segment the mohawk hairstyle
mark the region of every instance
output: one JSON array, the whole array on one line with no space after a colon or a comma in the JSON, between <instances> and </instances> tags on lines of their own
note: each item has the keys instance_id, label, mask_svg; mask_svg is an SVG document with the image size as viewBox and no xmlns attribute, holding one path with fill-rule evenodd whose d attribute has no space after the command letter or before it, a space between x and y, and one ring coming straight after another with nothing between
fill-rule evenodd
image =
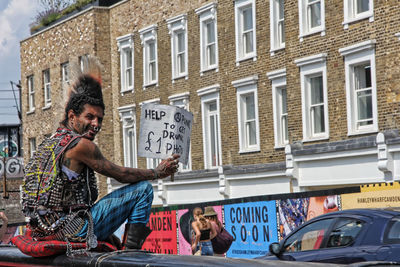
<instances>
[{"instance_id":1,"label":"mohawk hairstyle","mask_svg":"<svg viewBox=\"0 0 400 267\"><path fill-rule=\"evenodd\" d=\"M68 111L72 109L74 113L79 116L83 112L83 108L85 104L91 104L89 105L100 106L104 111L105 107L103 100L101 81L101 74L102 66L96 57L89 56L84 58L83 59L86 67L82 72L80 65L76 64L73 65L70 72L71 76L72 83L68 90L68 94L67 101L65 107L65 113L64 118L61 122L62 125L67 125L68 121Z\"/></svg>"}]
</instances>

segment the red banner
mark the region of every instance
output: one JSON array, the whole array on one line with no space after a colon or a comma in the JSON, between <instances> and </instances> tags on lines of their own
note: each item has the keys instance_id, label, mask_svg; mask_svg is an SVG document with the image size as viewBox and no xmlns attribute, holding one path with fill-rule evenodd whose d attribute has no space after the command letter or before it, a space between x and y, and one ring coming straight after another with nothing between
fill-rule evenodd
<instances>
[{"instance_id":1,"label":"red banner","mask_svg":"<svg viewBox=\"0 0 400 267\"><path fill-rule=\"evenodd\" d=\"M149 226L152 232L148 237L143 245L142 249L148 251L155 253L164 254L177 254L177 234L176 215L176 211L164 211L162 212L153 213L150 215Z\"/></svg>"}]
</instances>

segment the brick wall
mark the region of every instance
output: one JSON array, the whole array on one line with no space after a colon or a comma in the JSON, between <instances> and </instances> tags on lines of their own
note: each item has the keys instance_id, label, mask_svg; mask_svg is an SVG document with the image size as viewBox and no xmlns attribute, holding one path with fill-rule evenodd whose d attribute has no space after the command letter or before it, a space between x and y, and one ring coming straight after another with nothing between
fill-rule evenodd
<instances>
[{"instance_id":1,"label":"brick wall","mask_svg":"<svg viewBox=\"0 0 400 267\"><path fill-rule=\"evenodd\" d=\"M247 60L236 66L235 43L234 1L218 0L217 14L219 57L219 71L207 71L200 77L199 20L194 10L210 2L201 0L171 1L162 0L146 1L132 0L123 2L108 9L95 8L21 42L21 76L23 88L24 149L29 152L27 138L34 136L41 136L52 131L62 115L62 101L60 89L60 64L65 61L76 61L79 55L87 53L98 55L104 66L103 82L106 110L103 129L97 141L105 156L121 165L123 160L121 124L117 108L125 105L136 104L136 118L140 118L140 102L159 97L162 104L169 104L168 96L178 93L190 92L190 111L194 113L194 120L192 136L192 164L194 170L203 169L203 145L200 97L195 93L198 89L218 83L220 87L220 99L223 164L242 165L285 161L283 149L274 149L273 117L271 84L265 73L286 67L290 143L303 140L302 131L300 72L293 60L327 52L327 72L330 142L352 138L347 136L346 94L345 85L344 60L337 50L370 39L376 39L376 65L379 131L396 128L400 118L398 108L400 84L399 56L400 50L399 41L395 34L400 31L400 12L397 1L374 1L374 22L369 22L367 18L350 24L348 29L343 28L343 0L325 1L325 15L326 33L323 37L319 33L305 37L300 43L299 29L298 0L285 0L285 20L286 48L270 55L270 39L269 0L256 1L257 61ZM236 90L230 82L258 74L258 100L261 152L239 154ZM185 13L187 17L189 56L189 79L179 79L171 83L171 48L166 19ZM143 90L143 60L142 47L138 31L152 24L157 24L159 86L150 86ZM131 33L134 37L134 93L120 94L120 78L119 55L116 38ZM41 72L50 67L54 99L52 109L42 110L43 97ZM27 95L26 76L35 74L36 100L36 112L27 116ZM145 158L138 158L139 167L145 167ZM105 189L105 177L100 179L103 194Z\"/></svg>"}]
</instances>

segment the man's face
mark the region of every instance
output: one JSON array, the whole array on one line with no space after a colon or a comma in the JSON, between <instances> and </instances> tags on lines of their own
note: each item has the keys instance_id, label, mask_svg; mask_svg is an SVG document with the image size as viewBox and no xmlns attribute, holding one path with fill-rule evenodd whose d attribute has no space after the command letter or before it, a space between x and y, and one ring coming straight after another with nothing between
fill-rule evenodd
<instances>
[{"instance_id":1,"label":"man's face","mask_svg":"<svg viewBox=\"0 0 400 267\"><path fill-rule=\"evenodd\" d=\"M99 131L102 125L103 118L104 114L104 110L101 107L88 104L85 104L83 111L78 117L72 112L71 120L74 131L82 135L86 138L90 140L94 140L95 136Z\"/></svg>"}]
</instances>

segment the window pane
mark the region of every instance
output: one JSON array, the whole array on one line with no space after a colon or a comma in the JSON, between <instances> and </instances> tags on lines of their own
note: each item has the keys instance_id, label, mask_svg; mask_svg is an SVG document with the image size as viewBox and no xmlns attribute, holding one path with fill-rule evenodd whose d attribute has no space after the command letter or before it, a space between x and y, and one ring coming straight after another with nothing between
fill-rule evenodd
<instances>
[{"instance_id":1,"label":"window pane","mask_svg":"<svg viewBox=\"0 0 400 267\"><path fill-rule=\"evenodd\" d=\"M206 24L207 38L207 44L209 44L215 42L215 30L214 21L212 21Z\"/></svg>"},{"instance_id":2,"label":"window pane","mask_svg":"<svg viewBox=\"0 0 400 267\"><path fill-rule=\"evenodd\" d=\"M249 145L256 145L256 122L254 120L249 122L248 121L247 126L248 144Z\"/></svg>"},{"instance_id":3,"label":"window pane","mask_svg":"<svg viewBox=\"0 0 400 267\"><path fill-rule=\"evenodd\" d=\"M180 73L184 73L185 71L185 59L184 54L180 54L179 56L178 54L178 64L179 64L178 68L178 72Z\"/></svg>"},{"instance_id":4,"label":"window pane","mask_svg":"<svg viewBox=\"0 0 400 267\"><path fill-rule=\"evenodd\" d=\"M310 77L311 95L311 103L312 105L315 104L323 103L324 100L323 91L322 76L320 76L311 78Z\"/></svg>"},{"instance_id":5,"label":"window pane","mask_svg":"<svg viewBox=\"0 0 400 267\"><path fill-rule=\"evenodd\" d=\"M214 103L210 103L209 106L209 111L211 112L212 111L216 111L217 109L217 107L216 102L212 102Z\"/></svg>"},{"instance_id":6,"label":"window pane","mask_svg":"<svg viewBox=\"0 0 400 267\"><path fill-rule=\"evenodd\" d=\"M284 28L285 26L284 21L282 21L278 23L278 35L279 43L284 43L285 41L285 33Z\"/></svg>"},{"instance_id":7,"label":"window pane","mask_svg":"<svg viewBox=\"0 0 400 267\"><path fill-rule=\"evenodd\" d=\"M208 65L212 65L216 64L215 49L215 44L214 44L207 46L208 61Z\"/></svg>"},{"instance_id":8,"label":"window pane","mask_svg":"<svg viewBox=\"0 0 400 267\"><path fill-rule=\"evenodd\" d=\"M363 225L363 222L353 219L340 219L340 220L335 226L330 234L327 245L327 247L341 247L350 245L356 238L356 237L361 230Z\"/></svg>"},{"instance_id":9,"label":"window pane","mask_svg":"<svg viewBox=\"0 0 400 267\"><path fill-rule=\"evenodd\" d=\"M357 7L356 12L358 14L368 11L369 11L370 8L369 5L370 0L356 0Z\"/></svg>"},{"instance_id":10,"label":"window pane","mask_svg":"<svg viewBox=\"0 0 400 267\"><path fill-rule=\"evenodd\" d=\"M252 30L253 26L252 12L252 8L247 8L243 10L243 30L245 31Z\"/></svg>"},{"instance_id":11,"label":"window pane","mask_svg":"<svg viewBox=\"0 0 400 267\"><path fill-rule=\"evenodd\" d=\"M284 0L278 0L279 10L279 18L280 20L284 18Z\"/></svg>"},{"instance_id":12,"label":"window pane","mask_svg":"<svg viewBox=\"0 0 400 267\"><path fill-rule=\"evenodd\" d=\"M125 51L126 67L127 68L133 67L132 66L132 53L131 49L126 49Z\"/></svg>"},{"instance_id":13,"label":"window pane","mask_svg":"<svg viewBox=\"0 0 400 267\"><path fill-rule=\"evenodd\" d=\"M132 85L132 69L130 68L131 69L127 69L126 72L126 83L127 87L131 87Z\"/></svg>"},{"instance_id":14,"label":"window pane","mask_svg":"<svg viewBox=\"0 0 400 267\"><path fill-rule=\"evenodd\" d=\"M245 44L245 52L247 53L249 53L253 52L253 32L248 32L244 34Z\"/></svg>"},{"instance_id":15,"label":"window pane","mask_svg":"<svg viewBox=\"0 0 400 267\"><path fill-rule=\"evenodd\" d=\"M155 60L155 44L153 43L149 43L149 60L151 61Z\"/></svg>"},{"instance_id":16,"label":"window pane","mask_svg":"<svg viewBox=\"0 0 400 267\"><path fill-rule=\"evenodd\" d=\"M46 101L49 102L51 98L50 86L46 86Z\"/></svg>"},{"instance_id":17,"label":"window pane","mask_svg":"<svg viewBox=\"0 0 400 267\"><path fill-rule=\"evenodd\" d=\"M314 128L314 133L321 133L325 132L324 115L324 106L322 105L314 107L312 112L313 116Z\"/></svg>"},{"instance_id":18,"label":"window pane","mask_svg":"<svg viewBox=\"0 0 400 267\"><path fill-rule=\"evenodd\" d=\"M211 152L211 166L215 166L217 165L217 161L216 138L216 124L214 116L210 116L210 135L211 141L210 139L211 148L210 146Z\"/></svg>"},{"instance_id":19,"label":"window pane","mask_svg":"<svg viewBox=\"0 0 400 267\"><path fill-rule=\"evenodd\" d=\"M183 32L177 34L178 46L178 53L183 52L185 49L185 37Z\"/></svg>"},{"instance_id":20,"label":"window pane","mask_svg":"<svg viewBox=\"0 0 400 267\"><path fill-rule=\"evenodd\" d=\"M149 73L150 75L149 80L152 81L156 79L156 77L155 79L156 75L155 62L151 62L149 67L150 69Z\"/></svg>"},{"instance_id":21,"label":"window pane","mask_svg":"<svg viewBox=\"0 0 400 267\"><path fill-rule=\"evenodd\" d=\"M356 91L358 89L368 88L372 86L371 81L371 70L369 62L368 64L358 66L354 67L355 79L355 87Z\"/></svg>"},{"instance_id":22,"label":"window pane","mask_svg":"<svg viewBox=\"0 0 400 267\"><path fill-rule=\"evenodd\" d=\"M358 115L358 119L360 120L371 119L372 117L372 99L371 90L367 90L365 91L357 92ZM370 120L368 124L370 124L372 123L372 119L371 122Z\"/></svg>"},{"instance_id":23,"label":"window pane","mask_svg":"<svg viewBox=\"0 0 400 267\"><path fill-rule=\"evenodd\" d=\"M134 166L133 159L134 147L133 132L132 130L128 130L128 136L127 141L128 145L128 149L127 154L128 152L128 158L129 160L128 165L129 167L133 167Z\"/></svg>"},{"instance_id":24,"label":"window pane","mask_svg":"<svg viewBox=\"0 0 400 267\"><path fill-rule=\"evenodd\" d=\"M45 71L44 74L44 79L45 83L49 83L49 78L50 80L49 75L49 71Z\"/></svg>"},{"instance_id":25,"label":"window pane","mask_svg":"<svg viewBox=\"0 0 400 267\"><path fill-rule=\"evenodd\" d=\"M400 244L400 218L398 217L393 217L386 228L383 241L384 241L385 244Z\"/></svg>"},{"instance_id":26,"label":"window pane","mask_svg":"<svg viewBox=\"0 0 400 267\"><path fill-rule=\"evenodd\" d=\"M286 90L287 89L283 88L281 90L281 109L283 114L286 114L287 112L287 95Z\"/></svg>"},{"instance_id":27,"label":"window pane","mask_svg":"<svg viewBox=\"0 0 400 267\"><path fill-rule=\"evenodd\" d=\"M255 119L255 110L254 95L253 94L245 96L246 108L246 120L251 120Z\"/></svg>"},{"instance_id":28,"label":"window pane","mask_svg":"<svg viewBox=\"0 0 400 267\"><path fill-rule=\"evenodd\" d=\"M293 252L311 250L319 249L321 245L323 239L329 227L332 223L333 219L327 219L323 220L317 221L306 226L301 229L289 237L285 242L283 246L283 250L287 252Z\"/></svg>"},{"instance_id":29,"label":"window pane","mask_svg":"<svg viewBox=\"0 0 400 267\"><path fill-rule=\"evenodd\" d=\"M317 27L321 25L321 10L320 3L318 2L309 6L310 26L312 28Z\"/></svg>"},{"instance_id":30,"label":"window pane","mask_svg":"<svg viewBox=\"0 0 400 267\"><path fill-rule=\"evenodd\" d=\"M287 116L283 116L282 119L282 125L283 141L288 141L289 137L288 139L288 125Z\"/></svg>"}]
</instances>

